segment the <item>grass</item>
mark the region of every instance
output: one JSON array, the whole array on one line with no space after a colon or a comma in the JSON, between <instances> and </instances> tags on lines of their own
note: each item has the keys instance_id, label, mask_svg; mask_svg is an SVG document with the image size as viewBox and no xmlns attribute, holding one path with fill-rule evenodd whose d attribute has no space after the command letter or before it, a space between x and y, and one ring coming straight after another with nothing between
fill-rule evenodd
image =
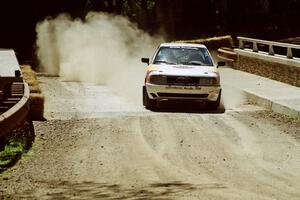
<instances>
[{"instance_id":1,"label":"grass","mask_svg":"<svg viewBox=\"0 0 300 200\"><path fill-rule=\"evenodd\" d=\"M33 128L32 126L32 122L26 122L24 126L20 128L15 130L5 138L1 138L1 142L0 157L0 173L12 166L21 158L23 154L27 152L30 148L34 138Z\"/></svg>"},{"instance_id":2,"label":"grass","mask_svg":"<svg viewBox=\"0 0 300 200\"><path fill-rule=\"evenodd\" d=\"M19 159L23 153L25 148L26 140L25 138L19 138L15 140L14 139L9 141L5 148L1 153L0 151L0 171L4 169L5 169L11 165L11 163L14 163L16 159Z\"/></svg>"}]
</instances>

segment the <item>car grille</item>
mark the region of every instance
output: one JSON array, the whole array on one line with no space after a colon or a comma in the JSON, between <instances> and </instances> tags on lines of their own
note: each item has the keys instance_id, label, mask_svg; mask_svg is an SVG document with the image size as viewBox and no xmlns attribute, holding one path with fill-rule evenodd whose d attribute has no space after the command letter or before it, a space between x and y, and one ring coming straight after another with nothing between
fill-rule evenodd
<instances>
[{"instance_id":1,"label":"car grille","mask_svg":"<svg viewBox=\"0 0 300 200\"><path fill-rule=\"evenodd\" d=\"M179 98L207 98L208 96L208 94L190 94L174 93L157 93L159 97L167 97L172 98L172 97L176 98L174 97Z\"/></svg>"},{"instance_id":2,"label":"car grille","mask_svg":"<svg viewBox=\"0 0 300 200\"><path fill-rule=\"evenodd\" d=\"M198 77L192 77L176 76L171 76L167 77L167 83L173 85L198 85L199 83L200 78Z\"/></svg>"},{"instance_id":3,"label":"car grille","mask_svg":"<svg viewBox=\"0 0 300 200\"><path fill-rule=\"evenodd\" d=\"M211 85L215 83L215 78L205 77L195 77L177 76L172 76L167 77L167 83L171 85L187 86L202 85Z\"/></svg>"},{"instance_id":4,"label":"car grille","mask_svg":"<svg viewBox=\"0 0 300 200\"><path fill-rule=\"evenodd\" d=\"M168 85L187 86L208 85L212 85L216 83L217 82L216 78L210 77L199 77L181 76L169 76L153 75L155 76L151 76L150 81L151 83L159 85Z\"/></svg>"}]
</instances>

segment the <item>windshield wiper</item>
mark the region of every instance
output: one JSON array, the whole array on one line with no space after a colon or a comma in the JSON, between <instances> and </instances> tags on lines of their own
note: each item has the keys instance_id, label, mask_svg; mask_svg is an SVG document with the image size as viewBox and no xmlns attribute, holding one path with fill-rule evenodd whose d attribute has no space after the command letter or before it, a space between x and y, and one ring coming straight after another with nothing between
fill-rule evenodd
<instances>
[{"instance_id":1,"label":"windshield wiper","mask_svg":"<svg viewBox=\"0 0 300 200\"><path fill-rule=\"evenodd\" d=\"M163 60L157 60L156 59L155 64L160 63L162 63L175 65L178 63L175 63Z\"/></svg>"},{"instance_id":2,"label":"windshield wiper","mask_svg":"<svg viewBox=\"0 0 300 200\"><path fill-rule=\"evenodd\" d=\"M199 61L190 61L186 64L195 65L199 65L200 66L204 64L203 62Z\"/></svg>"}]
</instances>

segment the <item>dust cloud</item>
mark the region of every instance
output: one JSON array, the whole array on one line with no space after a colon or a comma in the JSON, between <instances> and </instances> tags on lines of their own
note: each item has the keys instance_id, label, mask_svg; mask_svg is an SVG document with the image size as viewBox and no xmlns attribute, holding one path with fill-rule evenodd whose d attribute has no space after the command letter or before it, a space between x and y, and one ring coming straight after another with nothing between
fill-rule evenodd
<instances>
[{"instance_id":1,"label":"dust cloud","mask_svg":"<svg viewBox=\"0 0 300 200\"><path fill-rule=\"evenodd\" d=\"M136 103L140 103L141 99L141 90L144 78L145 70L145 65L140 62L140 57L151 57L154 51L161 42L163 42L163 38L158 36L154 37L137 28L137 26L124 17L105 13L98 13L92 12L87 15L85 20L77 19L72 19L69 15L63 14L53 19L49 18L39 23L36 28L37 34L37 54L40 62L41 70L51 75L59 75L63 81L68 81L85 82L106 85L110 87L116 94ZM236 107L244 102L244 97L241 91L237 91L223 84L223 101L227 109ZM216 52L211 52L216 62Z\"/></svg>"},{"instance_id":2,"label":"dust cloud","mask_svg":"<svg viewBox=\"0 0 300 200\"><path fill-rule=\"evenodd\" d=\"M36 29L37 33L37 54L43 71L53 75L59 75L63 81L69 81L86 82L105 85L109 86L120 95L132 99L141 99L136 96L141 96L141 90L143 82L145 70L144 65L140 61L140 57L150 57L156 48L164 40L160 37L153 37L139 29L125 17L101 13L97 13L93 12L88 14L84 20L76 19L72 19L67 15L63 14L54 19L47 19L37 25Z\"/></svg>"},{"instance_id":3,"label":"dust cloud","mask_svg":"<svg viewBox=\"0 0 300 200\"><path fill-rule=\"evenodd\" d=\"M226 69L228 66L224 67L220 67L219 70L221 78L222 94L222 101L225 107L225 109L233 109L239 107L244 104L247 103L247 99L244 92L241 90L235 87L230 83L232 79L231 78L232 76ZM211 54L215 63L222 61L218 58L217 53L218 55L217 51L210 51Z\"/></svg>"},{"instance_id":4,"label":"dust cloud","mask_svg":"<svg viewBox=\"0 0 300 200\"><path fill-rule=\"evenodd\" d=\"M246 103L247 102L246 97L243 91L240 90L236 88L233 88L233 87L226 84L222 84L222 97L223 103L225 107L225 109L233 109L238 107Z\"/></svg>"}]
</instances>

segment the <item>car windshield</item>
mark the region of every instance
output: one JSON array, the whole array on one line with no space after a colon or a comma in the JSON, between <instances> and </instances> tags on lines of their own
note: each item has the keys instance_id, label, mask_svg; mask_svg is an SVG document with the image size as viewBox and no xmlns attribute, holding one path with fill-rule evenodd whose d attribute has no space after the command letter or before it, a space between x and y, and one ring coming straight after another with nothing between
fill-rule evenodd
<instances>
[{"instance_id":1,"label":"car windshield","mask_svg":"<svg viewBox=\"0 0 300 200\"><path fill-rule=\"evenodd\" d=\"M177 64L188 65L209 66L213 66L213 63L207 49L206 48L196 47L161 47L156 55L155 59L154 60L154 64L158 64L162 63L167 64L172 64L179 65Z\"/></svg>"}]
</instances>

